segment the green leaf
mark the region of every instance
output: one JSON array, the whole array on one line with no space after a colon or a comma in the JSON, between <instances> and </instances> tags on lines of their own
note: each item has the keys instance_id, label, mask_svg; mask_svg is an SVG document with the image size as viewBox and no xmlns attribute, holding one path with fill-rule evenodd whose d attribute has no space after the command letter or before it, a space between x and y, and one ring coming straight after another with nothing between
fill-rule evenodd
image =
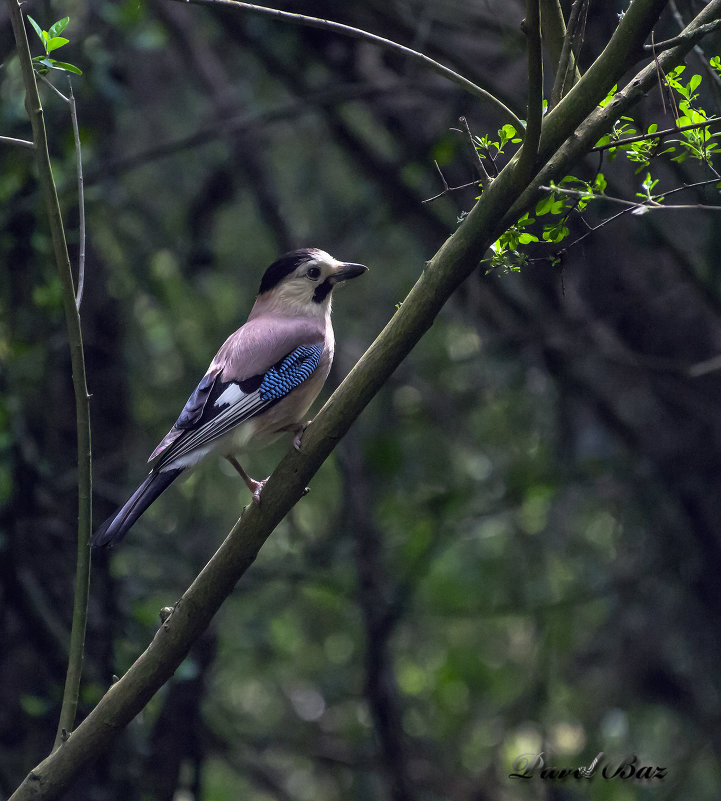
<instances>
[{"instance_id":1,"label":"green leaf","mask_svg":"<svg viewBox=\"0 0 721 801\"><path fill-rule=\"evenodd\" d=\"M538 237L532 234L528 233L521 233L518 238L519 244L528 244L532 242L537 242L539 241Z\"/></svg>"},{"instance_id":2,"label":"green leaf","mask_svg":"<svg viewBox=\"0 0 721 801\"><path fill-rule=\"evenodd\" d=\"M65 38L61 37L52 37L46 44L46 52L49 53L63 46L69 42L69 40Z\"/></svg>"},{"instance_id":3,"label":"green leaf","mask_svg":"<svg viewBox=\"0 0 721 801\"><path fill-rule=\"evenodd\" d=\"M543 235L543 240L547 242L556 243L562 241L569 233L569 229L563 224L559 225L548 226L544 228Z\"/></svg>"},{"instance_id":4,"label":"green leaf","mask_svg":"<svg viewBox=\"0 0 721 801\"><path fill-rule=\"evenodd\" d=\"M551 211L554 202L554 198L553 194L549 194L540 200L537 204L535 209L535 213L539 216L545 215Z\"/></svg>"},{"instance_id":5,"label":"green leaf","mask_svg":"<svg viewBox=\"0 0 721 801\"><path fill-rule=\"evenodd\" d=\"M44 41L43 35L43 31L40 27L32 17L28 15L27 18L29 22L30 22L41 41Z\"/></svg>"},{"instance_id":6,"label":"green leaf","mask_svg":"<svg viewBox=\"0 0 721 801\"><path fill-rule=\"evenodd\" d=\"M688 84L689 93L693 93L697 87L698 87L702 80L701 75L695 73L691 78Z\"/></svg>"},{"instance_id":7,"label":"green leaf","mask_svg":"<svg viewBox=\"0 0 721 801\"><path fill-rule=\"evenodd\" d=\"M527 212L518 220L517 225L518 228L523 228L534 223L535 219L530 217L528 212Z\"/></svg>"},{"instance_id":8,"label":"green leaf","mask_svg":"<svg viewBox=\"0 0 721 801\"><path fill-rule=\"evenodd\" d=\"M48 32L51 38L59 36L68 24L70 17L64 17L53 24L50 28Z\"/></svg>"},{"instance_id":9,"label":"green leaf","mask_svg":"<svg viewBox=\"0 0 721 801\"><path fill-rule=\"evenodd\" d=\"M82 70L72 64L52 59L47 59L52 62L52 68L55 69L62 70L73 73L73 74L82 75Z\"/></svg>"},{"instance_id":10,"label":"green leaf","mask_svg":"<svg viewBox=\"0 0 721 801\"><path fill-rule=\"evenodd\" d=\"M600 107L604 107L609 104L615 95L618 87L615 83L605 98L599 104Z\"/></svg>"}]
</instances>

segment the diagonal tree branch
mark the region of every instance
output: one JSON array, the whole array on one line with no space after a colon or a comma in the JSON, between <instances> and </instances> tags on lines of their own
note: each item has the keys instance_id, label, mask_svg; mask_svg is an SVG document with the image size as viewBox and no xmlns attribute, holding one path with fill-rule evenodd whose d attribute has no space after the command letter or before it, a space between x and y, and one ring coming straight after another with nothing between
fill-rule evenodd
<instances>
[{"instance_id":1,"label":"diagonal tree branch","mask_svg":"<svg viewBox=\"0 0 721 801\"><path fill-rule=\"evenodd\" d=\"M691 31L689 26L680 34L670 39L651 45L645 45L644 49L657 53L673 48L680 44L684 44L690 41L694 44L708 34L717 30L721 27L721 20L716 20L706 24L695 27Z\"/></svg>"}]
</instances>

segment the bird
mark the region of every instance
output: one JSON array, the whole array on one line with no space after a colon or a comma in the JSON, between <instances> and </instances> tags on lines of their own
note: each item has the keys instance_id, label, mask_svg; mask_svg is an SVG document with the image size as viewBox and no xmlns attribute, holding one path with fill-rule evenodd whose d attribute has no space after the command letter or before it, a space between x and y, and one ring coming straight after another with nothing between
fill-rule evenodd
<instances>
[{"instance_id":1,"label":"bird","mask_svg":"<svg viewBox=\"0 0 721 801\"><path fill-rule=\"evenodd\" d=\"M111 547L119 543L142 514L181 474L190 469L212 452L225 457L241 476L258 504L267 479L259 481L250 477L239 463L237 455L264 447L288 431L294 435L293 444L298 450L305 427L304 416L325 383L333 361L335 340L331 320L332 293L336 285L364 274L368 269L365 265L338 261L325 251L315 248L302 248L282 255L267 268L261 280L257 297L245 323L224 342L170 430L147 459L152 465L150 472L121 508L97 529L92 538L93 548Z\"/></svg>"}]
</instances>

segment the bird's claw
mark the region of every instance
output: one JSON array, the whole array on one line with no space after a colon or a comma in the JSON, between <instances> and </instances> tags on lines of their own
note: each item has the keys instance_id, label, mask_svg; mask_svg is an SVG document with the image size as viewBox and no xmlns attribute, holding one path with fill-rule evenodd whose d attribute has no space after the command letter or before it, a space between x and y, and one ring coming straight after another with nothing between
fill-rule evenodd
<instances>
[{"instance_id":1,"label":"bird's claw","mask_svg":"<svg viewBox=\"0 0 721 801\"><path fill-rule=\"evenodd\" d=\"M293 446L296 451L300 452L301 448L301 442L303 435L308 425L313 421L309 420L304 424L300 424L297 432L293 440Z\"/></svg>"},{"instance_id":2,"label":"bird's claw","mask_svg":"<svg viewBox=\"0 0 721 801\"><path fill-rule=\"evenodd\" d=\"M254 481L254 485L252 499L254 504L260 505L261 497L261 493L267 482L268 478L258 481Z\"/></svg>"}]
</instances>

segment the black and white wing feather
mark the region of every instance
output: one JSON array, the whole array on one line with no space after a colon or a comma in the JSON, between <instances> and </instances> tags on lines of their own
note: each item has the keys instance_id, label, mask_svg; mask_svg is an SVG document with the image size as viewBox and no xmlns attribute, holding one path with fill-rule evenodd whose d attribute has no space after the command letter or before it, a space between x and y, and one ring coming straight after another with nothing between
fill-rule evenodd
<instances>
[{"instance_id":1,"label":"black and white wing feather","mask_svg":"<svg viewBox=\"0 0 721 801\"><path fill-rule=\"evenodd\" d=\"M277 403L310 377L319 364L323 348L323 343L297 347L265 372L242 381L222 381L220 370L206 374L190 397L174 426L152 454L149 461L158 459L153 469L162 471L191 465L204 455L208 447L242 423L251 419Z\"/></svg>"}]
</instances>

